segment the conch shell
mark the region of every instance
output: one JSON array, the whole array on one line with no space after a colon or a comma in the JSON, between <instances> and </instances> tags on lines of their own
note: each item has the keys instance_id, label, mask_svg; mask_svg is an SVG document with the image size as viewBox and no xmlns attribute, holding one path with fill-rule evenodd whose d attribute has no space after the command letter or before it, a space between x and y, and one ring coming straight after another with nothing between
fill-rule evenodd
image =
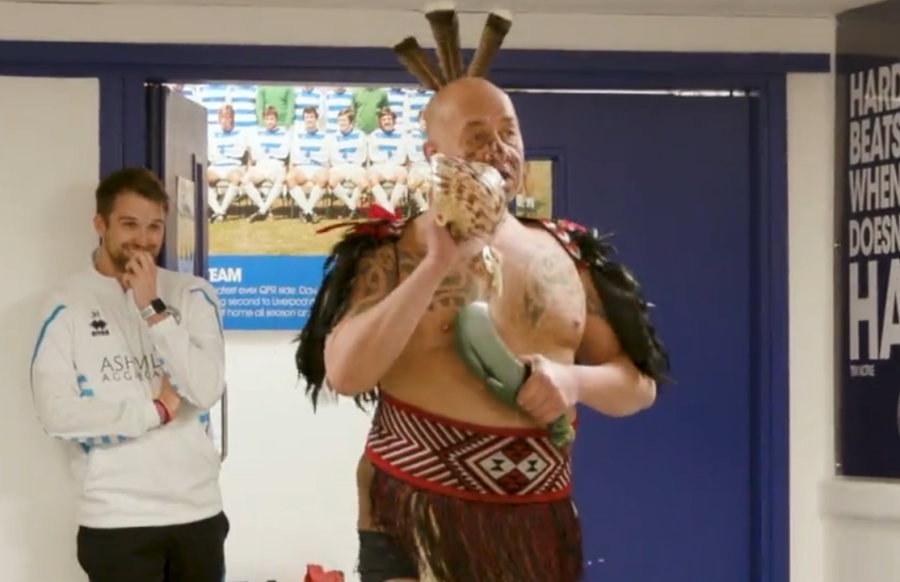
<instances>
[{"instance_id":1,"label":"conch shell","mask_svg":"<svg viewBox=\"0 0 900 582\"><path fill-rule=\"evenodd\" d=\"M499 172L493 167L487 164L476 162L470 162L441 154L436 154L431 157L433 187L431 193L431 205L435 208L437 223L447 227L454 239L459 242L478 237L489 238L494 234L506 212L508 203L504 186L505 181Z\"/></svg>"},{"instance_id":2,"label":"conch shell","mask_svg":"<svg viewBox=\"0 0 900 582\"><path fill-rule=\"evenodd\" d=\"M454 240L461 242L475 238L491 239L495 233L506 213L508 204L505 181L499 171L490 165L478 162L471 162L441 154L435 154L431 158L433 184L430 203L434 208L437 223L447 228ZM502 292L500 261L500 254L491 246L487 244L481 253L484 266L491 279L492 288L497 296Z\"/></svg>"}]
</instances>

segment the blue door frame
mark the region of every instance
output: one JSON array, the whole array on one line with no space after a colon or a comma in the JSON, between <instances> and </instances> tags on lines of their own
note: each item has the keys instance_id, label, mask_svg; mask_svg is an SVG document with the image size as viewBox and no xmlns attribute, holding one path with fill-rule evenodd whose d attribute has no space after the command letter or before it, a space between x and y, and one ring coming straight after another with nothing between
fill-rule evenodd
<instances>
[{"instance_id":1,"label":"blue door frame","mask_svg":"<svg viewBox=\"0 0 900 582\"><path fill-rule=\"evenodd\" d=\"M758 193L754 215L757 243L754 254L756 315L752 348L758 367L754 372L754 492L753 547L749 549L755 569L751 579L757 582L789 582L789 446L787 202L787 149L786 74L793 72L829 72L829 54L741 53L679 53L504 50L496 60L489 78L503 87L547 89L741 89L757 94L754 116L758 139L754 190ZM149 81L176 81L227 80L341 83L411 84L412 80L387 48L306 47L38 42L0 41L0 75L98 78L100 83L101 117L100 132L101 174L125 164L145 165L146 104L144 84Z\"/></svg>"}]
</instances>

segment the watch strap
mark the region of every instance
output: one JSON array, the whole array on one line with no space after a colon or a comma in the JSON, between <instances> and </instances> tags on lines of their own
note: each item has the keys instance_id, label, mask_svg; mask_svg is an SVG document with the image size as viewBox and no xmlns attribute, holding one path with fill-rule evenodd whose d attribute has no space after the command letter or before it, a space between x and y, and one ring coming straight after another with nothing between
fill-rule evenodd
<instances>
[{"instance_id":1,"label":"watch strap","mask_svg":"<svg viewBox=\"0 0 900 582\"><path fill-rule=\"evenodd\" d=\"M151 301L149 305L140 310L140 314L144 319L148 319L158 314L168 311L168 307L163 300L159 298L156 298Z\"/></svg>"}]
</instances>

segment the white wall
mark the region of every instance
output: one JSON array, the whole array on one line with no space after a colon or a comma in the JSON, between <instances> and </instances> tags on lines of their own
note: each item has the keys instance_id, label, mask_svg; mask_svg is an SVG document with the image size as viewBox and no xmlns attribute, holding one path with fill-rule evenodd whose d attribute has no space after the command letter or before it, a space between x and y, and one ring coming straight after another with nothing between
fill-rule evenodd
<instances>
[{"instance_id":1,"label":"white wall","mask_svg":"<svg viewBox=\"0 0 900 582\"><path fill-rule=\"evenodd\" d=\"M827 557L825 582L878 582L897 580L900 573L900 484L858 480L831 479L824 482L821 488L821 502L827 525L825 529L825 549Z\"/></svg>"},{"instance_id":2,"label":"white wall","mask_svg":"<svg viewBox=\"0 0 900 582\"><path fill-rule=\"evenodd\" d=\"M342 568L347 574L347 581L356 580L354 569L357 551L355 470L368 427L368 415L346 402L325 406L314 415L301 387L297 382L293 359L293 333L227 332L227 378L229 389L229 455L223 467L222 482L226 507L232 526L227 547L229 581L261 582L270 579L301 581L306 563L319 563L330 568Z\"/></svg>"},{"instance_id":3,"label":"white wall","mask_svg":"<svg viewBox=\"0 0 900 582\"><path fill-rule=\"evenodd\" d=\"M832 75L801 74L788 77L789 238L790 384L790 470L791 582L824 582L825 574L822 521L816 491L821 481L833 474L832 419L833 386L832 359L833 316L832 272L833 176L829 169L833 164L833 125L834 81ZM840 582L861 582L852 578L843 578Z\"/></svg>"},{"instance_id":4,"label":"white wall","mask_svg":"<svg viewBox=\"0 0 900 582\"><path fill-rule=\"evenodd\" d=\"M0 367L4 380L3 404L0 408L0 557L4 578L24 582L81 580L73 544L75 529L74 495L61 446L46 437L35 421L29 387L28 366L40 322L34 319L40 292L55 281L90 263L90 253L95 240L90 227L92 212L91 200L99 165L99 83L95 80L51 80L0 77L0 133L5 144L15 144L14 148L6 147L0 157L0 182L5 206L0 214L0 244L5 281L0 287ZM60 120L65 120L66 135L59 137Z\"/></svg>"},{"instance_id":5,"label":"white wall","mask_svg":"<svg viewBox=\"0 0 900 582\"><path fill-rule=\"evenodd\" d=\"M228 333L228 378L230 389L230 454L223 471L223 486L233 527L228 544L230 580L301 579L303 565L313 560L351 572L355 553L353 469L365 433L366 417L347 404L313 417L296 384L292 364L292 334ZM791 432L791 582L872 582L896 579L900 566L886 553L900 542L899 524L891 530L842 518L824 531L817 489L832 474L831 273L832 176L825 168L832 167L833 88L831 75L792 75L788 83L790 220ZM422 17L410 13L156 6L0 4L0 39L389 46L410 30L426 45L431 37ZM65 102L67 106L90 108L89 115L69 115L66 136L54 143L61 152L54 160L70 159L65 152L79 151L78 163L69 168L54 163L55 174L41 173L38 182L17 172L40 150L38 144L4 152L4 186L33 195L34 212L0 213L11 225L0 236L28 236L28 245L19 244L22 286L0 292L0 326L22 317L22 302L60 270L69 269L92 241L87 212L96 165L96 94ZM834 52L834 23L828 19L603 17L547 15L518 17L506 46L524 48ZM63 574L72 563L70 497L61 495L47 477L64 475L60 458L33 423L31 414L16 414L7 408L0 413L5 438L0 441L0 466L4 467L0 490L0 558L6 579L24 582L81 580L77 574ZM19 372L28 352L14 334L4 333L0 354L5 368ZM868 499L869 492L841 483L839 488L826 487L825 499ZM68 198L72 211L37 215L37 208L58 209L51 196L58 191L80 196L83 206ZM65 243L51 249L34 231L47 226L53 233L68 233L81 244ZM463 44L473 46L480 29L482 16L463 17ZM12 389L14 410L24 410L29 404L23 380ZM50 104L40 106L38 91L28 93L28 109L36 113L53 109ZM875 513L883 512L882 502L900 506L893 498L875 497ZM44 513L31 510L38 501L52 504ZM33 552L39 541L46 549L39 560ZM10 480L6 467L24 465ZM10 121L22 125L22 117L10 116ZM0 102L9 98L0 85ZM826 547L833 557L825 563ZM339 39L330 31L343 30Z\"/></svg>"},{"instance_id":6,"label":"white wall","mask_svg":"<svg viewBox=\"0 0 900 582\"><path fill-rule=\"evenodd\" d=\"M427 23L421 15L408 12L380 10L315 10L311 9L133 5L119 6L103 4L67 5L44 3L7 3L0 0L0 39L41 40L263 44L298 45L391 46L409 32L417 34L423 46L433 45ZM740 51L831 52L834 47L834 24L832 19L680 17L567 15L550 13L515 15L515 23L505 45L511 48L598 49L709 51ZM460 16L462 41L465 46L475 47L485 15L464 14Z\"/></svg>"}]
</instances>

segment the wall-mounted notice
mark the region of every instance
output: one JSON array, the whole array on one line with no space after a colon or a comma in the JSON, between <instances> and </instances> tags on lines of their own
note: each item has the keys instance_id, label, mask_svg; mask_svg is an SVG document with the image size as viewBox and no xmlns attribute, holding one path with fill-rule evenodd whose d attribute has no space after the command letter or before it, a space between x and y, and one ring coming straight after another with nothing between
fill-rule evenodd
<instances>
[{"instance_id":1,"label":"wall-mounted notice","mask_svg":"<svg viewBox=\"0 0 900 582\"><path fill-rule=\"evenodd\" d=\"M900 393L900 64L885 64L852 70L840 76L841 101L846 108L838 112L838 126L847 141L838 148L845 151L843 187L838 189L843 218L839 267L841 302L838 309L840 341L839 392L839 455L842 474L871 477L900 477L900 432L898 428L898 397Z\"/></svg>"}]
</instances>

